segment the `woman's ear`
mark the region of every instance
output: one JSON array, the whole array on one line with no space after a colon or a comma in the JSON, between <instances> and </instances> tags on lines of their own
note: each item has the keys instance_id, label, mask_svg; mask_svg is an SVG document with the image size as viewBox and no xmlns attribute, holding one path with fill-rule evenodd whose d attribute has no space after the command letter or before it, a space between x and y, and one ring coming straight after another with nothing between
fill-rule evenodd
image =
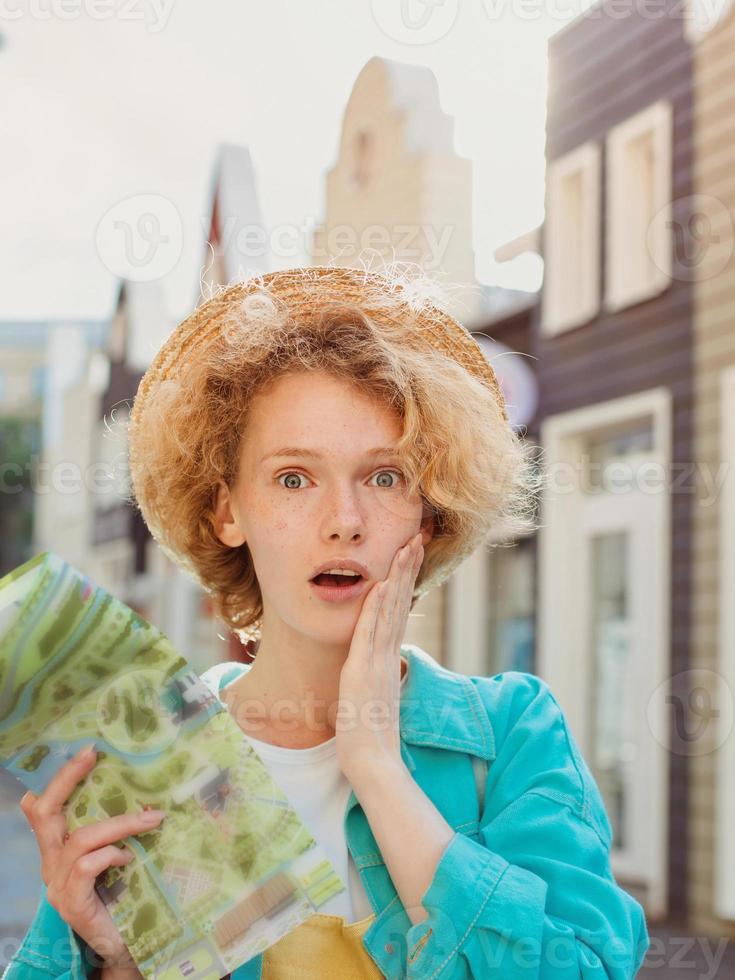
<instances>
[{"instance_id":1,"label":"woman's ear","mask_svg":"<svg viewBox=\"0 0 735 980\"><path fill-rule=\"evenodd\" d=\"M232 512L229 488L224 483L220 481L217 488L214 511L214 531L220 541L230 547L240 547L245 541L245 536L238 527Z\"/></svg>"}]
</instances>

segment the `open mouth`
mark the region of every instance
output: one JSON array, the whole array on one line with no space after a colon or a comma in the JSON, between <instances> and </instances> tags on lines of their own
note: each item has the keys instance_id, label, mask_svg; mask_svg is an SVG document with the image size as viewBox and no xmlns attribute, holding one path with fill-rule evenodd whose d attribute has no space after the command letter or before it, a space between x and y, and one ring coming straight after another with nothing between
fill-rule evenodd
<instances>
[{"instance_id":1,"label":"open mouth","mask_svg":"<svg viewBox=\"0 0 735 980\"><path fill-rule=\"evenodd\" d=\"M330 573L321 573L310 580L317 585L335 587L339 588L352 586L364 580L361 575L345 575Z\"/></svg>"},{"instance_id":2,"label":"open mouth","mask_svg":"<svg viewBox=\"0 0 735 980\"><path fill-rule=\"evenodd\" d=\"M310 584L315 593L321 600L332 603L347 602L357 599L368 586L368 580L361 575L343 575L331 573L320 573L310 580Z\"/></svg>"}]
</instances>

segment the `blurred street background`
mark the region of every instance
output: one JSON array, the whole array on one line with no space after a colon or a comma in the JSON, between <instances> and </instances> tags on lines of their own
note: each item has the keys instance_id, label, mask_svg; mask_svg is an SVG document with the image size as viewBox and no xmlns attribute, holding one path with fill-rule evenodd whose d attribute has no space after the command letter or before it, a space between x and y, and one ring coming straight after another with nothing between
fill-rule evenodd
<instances>
[{"instance_id":1,"label":"blurred street background","mask_svg":"<svg viewBox=\"0 0 735 980\"><path fill-rule=\"evenodd\" d=\"M223 660L249 660L251 651L214 616L207 595L164 556L129 503L124 424L145 367L174 326L217 287L265 271L299 265L416 263L449 287L448 307L477 338L500 378L513 426L543 452L547 480L536 534L476 550L443 586L420 600L406 636L455 671L489 675L510 669L537 673L552 686L600 788L613 826L613 869L618 882L644 904L653 944L638 976L674 980L735 978L735 326L735 2L731 0L616 0L563 4L550 0L367 0L255 4L192 0L6 0L0 6L0 145L0 577L41 551L53 550L163 630L199 672ZM17 804L25 788L0 768L0 969L8 962L34 916L40 886L36 842Z\"/></svg>"}]
</instances>

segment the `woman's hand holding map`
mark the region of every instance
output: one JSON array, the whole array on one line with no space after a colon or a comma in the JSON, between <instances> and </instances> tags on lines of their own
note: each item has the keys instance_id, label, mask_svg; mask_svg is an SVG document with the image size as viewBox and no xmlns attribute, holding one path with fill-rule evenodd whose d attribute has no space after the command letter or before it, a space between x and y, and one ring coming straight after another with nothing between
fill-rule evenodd
<instances>
[{"instance_id":1,"label":"woman's hand holding map","mask_svg":"<svg viewBox=\"0 0 735 980\"><path fill-rule=\"evenodd\" d=\"M166 814L155 810L123 814L95 822L69 833L63 807L77 784L93 770L97 755L92 746L76 755L56 773L40 797L28 790L20 800L20 807L36 837L40 853L41 876L46 886L48 901L71 927L104 961L104 978L120 975L129 978L142 977L105 905L95 890L96 878L109 867L127 865L134 856L133 851L116 846L115 842L158 825Z\"/></svg>"}]
</instances>

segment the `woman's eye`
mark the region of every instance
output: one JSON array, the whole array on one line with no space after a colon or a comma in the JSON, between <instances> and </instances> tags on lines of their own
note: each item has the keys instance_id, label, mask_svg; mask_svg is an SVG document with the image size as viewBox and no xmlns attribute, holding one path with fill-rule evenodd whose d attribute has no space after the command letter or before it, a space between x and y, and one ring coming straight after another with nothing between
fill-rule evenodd
<instances>
[{"instance_id":1,"label":"woman's eye","mask_svg":"<svg viewBox=\"0 0 735 980\"><path fill-rule=\"evenodd\" d=\"M293 479L294 478L298 479L303 477L303 474L293 471L288 471L288 472L281 474L276 478L279 482L285 477ZM292 484L287 485L281 484L283 486L287 489L299 489L299 487Z\"/></svg>"},{"instance_id":2,"label":"woman's eye","mask_svg":"<svg viewBox=\"0 0 735 980\"><path fill-rule=\"evenodd\" d=\"M302 474L295 471L288 471L277 476L276 479L284 488L293 490L300 489L299 485L292 481L304 478ZM396 478L399 480L403 477L401 471L388 469L380 471L373 476L375 477L382 477L386 475ZM387 489L392 489L397 485L396 482L390 483L383 482L379 485ZM286 484L280 482L285 478L291 481Z\"/></svg>"},{"instance_id":3,"label":"woman's eye","mask_svg":"<svg viewBox=\"0 0 735 980\"><path fill-rule=\"evenodd\" d=\"M387 474L391 476L395 476L400 480L402 476L401 472L396 470L383 470L374 475L377 477L381 477ZM380 485L389 489L397 485L396 483L390 484L386 484L384 483Z\"/></svg>"}]
</instances>

